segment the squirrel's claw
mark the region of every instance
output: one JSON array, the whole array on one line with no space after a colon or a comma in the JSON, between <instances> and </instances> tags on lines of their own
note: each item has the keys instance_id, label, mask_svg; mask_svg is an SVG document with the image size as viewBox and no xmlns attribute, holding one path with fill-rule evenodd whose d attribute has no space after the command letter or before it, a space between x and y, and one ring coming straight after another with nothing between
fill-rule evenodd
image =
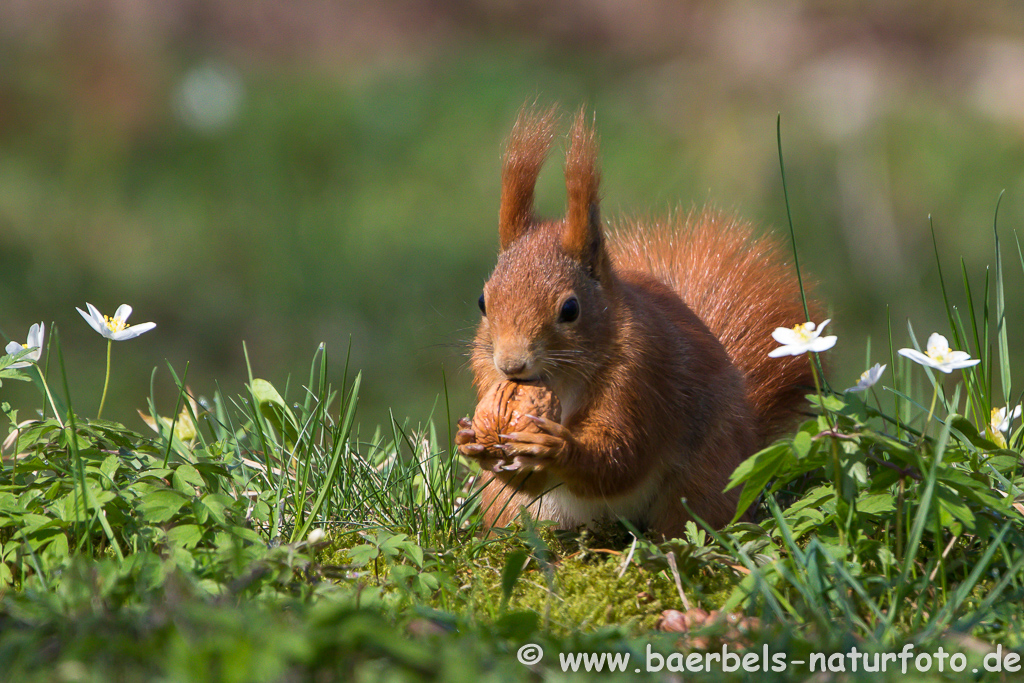
<instances>
[{"instance_id":1,"label":"squirrel's claw","mask_svg":"<svg viewBox=\"0 0 1024 683\"><path fill-rule=\"evenodd\" d=\"M476 441L475 431L473 429L472 422L469 418L463 417L458 420L457 424L460 429L455 433L455 443L459 445L463 445L472 443Z\"/></svg>"},{"instance_id":2,"label":"squirrel's claw","mask_svg":"<svg viewBox=\"0 0 1024 683\"><path fill-rule=\"evenodd\" d=\"M489 447L476 442L476 435L468 418L463 418L458 421L458 425L463 428L456 432L454 439L459 453L478 462L482 469L497 472L501 471L503 465L507 462L504 457L495 453L495 448L500 450L500 446Z\"/></svg>"},{"instance_id":3,"label":"squirrel's claw","mask_svg":"<svg viewBox=\"0 0 1024 683\"><path fill-rule=\"evenodd\" d=\"M476 461L482 469L497 472L501 471L503 467L507 462L504 458L495 455L493 449L477 443L462 444L458 448L459 453Z\"/></svg>"},{"instance_id":4,"label":"squirrel's claw","mask_svg":"<svg viewBox=\"0 0 1024 683\"><path fill-rule=\"evenodd\" d=\"M515 457L512 463L504 466L505 470L530 470L539 471L544 470L550 464L550 460L546 458L540 459L528 457L529 456L520 455Z\"/></svg>"},{"instance_id":5,"label":"squirrel's claw","mask_svg":"<svg viewBox=\"0 0 1024 683\"><path fill-rule=\"evenodd\" d=\"M526 415L533 423L545 433L567 442L574 441L571 432L561 424L547 418L540 417L533 415Z\"/></svg>"},{"instance_id":6,"label":"squirrel's claw","mask_svg":"<svg viewBox=\"0 0 1024 683\"><path fill-rule=\"evenodd\" d=\"M488 449L481 444L475 443L463 443L458 446L459 453L471 457L478 457Z\"/></svg>"},{"instance_id":7,"label":"squirrel's claw","mask_svg":"<svg viewBox=\"0 0 1024 683\"><path fill-rule=\"evenodd\" d=\"M512 450L523 450L517 447L521 444L537 445L556 451L560 449L564 446L565 440L558 437L543 433L523 432L515 432L506 436L509 442L503 445L507 446L517 445ZM506 448L507 453L510 449Z\"/></svg>"},{"instance_id":8,"label":"squirrel's claw","mask_svg":"<svg viewBox=\"0 0 1024 683\"><path fill-rule=\"evenodd\" d=\"M570 431L557 422L532 415L526 415L541 431L537 432L515 432L502 436L509 441L499 446L506 456L506 463L502 468L506 470L541 470L552 465L575 441Z\"/></svg>"},{"instance_id":9,"label":"squirrel's claw","mask_svg":"<svg viewBox=\"0 0 1024 683\"><path fill-rule=\"evenodd\" d=\"M455 434L455 441L461 454L477 461L483 469L495 472L523 470L540 470L550 465L573 441L571 433L559 423L529 414L528 418L542 431L538 432L515 432L497 435L506 442L487 446L477 443L471 420L463 418L458 421L459 430Z\"/></svg>"},{"instance_id":10,"label":"squirrel's claw","mask_svg":"<svg viewBox=\"0 0 1024 683\"><path fill-rule=\"evenodd\" d=\"M501 445L507 460L512 460L503 467L507 470L530 469L542 469L553 462L565 449L567 442L561 438L547 434L528 432L515 432L509 435L510 441Z\"/></svg>"},{"instance_id":11,"label":"squirrel's claw","mask_svg":"<svg viewBox=\"0 0 1024 683\"><path fill-rule=\"evenodd\" d=\"M542 469L566 451L569 446L575 442L570 431L560 424L552 420L531 415L526 415L541 431L539 432L515 432L504 436L509 441L501 446L507 458L511 458L512 462L506 465L506 469Z\"/></svg>"},{"instance_id":12,"label":"squirrel's claw","mask_svg":"<svg viewBox=\"0 0 1024 683\"><path fill-rule=\"evenodd\" d=\"M461 429L455 433L455 443L461 446L471 444L476 441L475 431L471 429Z\"/></svg>"}]
</instances>

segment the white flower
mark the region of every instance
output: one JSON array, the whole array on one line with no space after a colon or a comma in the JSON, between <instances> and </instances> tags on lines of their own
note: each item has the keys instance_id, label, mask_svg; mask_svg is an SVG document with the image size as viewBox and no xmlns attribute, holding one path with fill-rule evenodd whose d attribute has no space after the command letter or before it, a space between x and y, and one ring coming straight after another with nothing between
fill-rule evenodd
<instances>
[{"instance_id":1,"label":"white flower","mask_svg":"<svg viewBox=\"0 0 1024 683\"><path fill-rule=\"evenodd\" d=\"M309 533L307 537L307 543L311 545L315 545L323 541L326 536L325 531L321 528L316 528Z\"/></svg>"},{"instance_id":2,"label":"white flower","mask_svg":"<svg viewBox=\"0 0 1024 683\"><path fill-rule=\"evenodd\" d=\"M1004 433L1008 431L1010 427L1010 423L1021 415L1022 409L1019 405L1007 415L1007 408L1005 407L1000 409L992 408L990 418L990 422L986 429L986 436L1000 448L1007 448L1008 444Z\"/></svg>"},{"instance_id":3,"label":"white flower","mask_svg":"<svg viewBox=\"0 0 1024 683\"><path fill-rule=\"evenodd\" d=\"M969 354L963 351L953 351L949 346L947 339L938 333L934 333L929 337L925 353L909 348L900 349L897 353L918 363L938 370L948 375L952 370L966 368L980 363L980 359L970 359Z\"/></svg>"},{"instance_id":4,"label":"white flower","mask_svg":"<svg viewBox=\"0 0 1024 683\"><path fill-rule=\"evenodd\" d=\"M1022 414L1022 408L1019 404L1007 416L1007 407L997 409L993 408L991 412L990 427L992 432L1001 433L1008 431L1010 426L1011 421L1017 419Z\"/></svg>"},{"instance_id":5,"label":"white flower","mask_svg":"<svg viewBox=\"0 0 1024 683\"><path fill-rule=\"evenodd\" d=\"M132 312L132 307L126 304L119 306L112 318L101 314L92 304L87 303L88 313L76 308L82 316L99 334L108 339L115 341L131 339L155 328L156 324L151 322L130 326L126 321Z\"/></svg>"},{"instance_id":6,"label":"white flower","mask_svg":"<svg viewBox=\"0 0 1024 683\"><path fill-rule=\"evenodd\" d=\"M13 363L6 367L13 368L20 368L27 367L32 364L38 362L41 356L45 331L45 327L44 323L38 323L31 326L29 331L26 344L22 344L13 341L9 343L5 349L7 355L15 355L29 349L30 351L17 362Z\"/></svg>"},{"instance_id":7,"label":"white flower","mask_svg":"<svg viewBox=\"0 0 1024 683\"><path fill-rule=\"evenodd\" d=\"M792 355L799 355L809 351L818 352L824 351L833 347L838 339L835 335L820 337L821 333L831 319L827 319L818 326L813 322L800 323L792 328L776 328L771 337L783 345L767 354L773 358Z\"/></svg>"},{"instance_id":8,"label":"white flower","mask_svg":"<svg viewBox=\"0 0 1024 683\"><path fill-rule=\"evenodd\" d=\"M862 374L856 386L844 390L847 392L856 392L865 391L877 383L887 366L886 364L876 364Z\"/></svg>"}]
</instances>

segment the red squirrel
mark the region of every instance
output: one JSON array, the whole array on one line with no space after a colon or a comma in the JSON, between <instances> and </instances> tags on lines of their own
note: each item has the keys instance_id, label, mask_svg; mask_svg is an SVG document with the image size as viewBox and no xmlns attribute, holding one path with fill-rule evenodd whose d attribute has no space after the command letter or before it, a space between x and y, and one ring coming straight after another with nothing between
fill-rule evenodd
<instances>
[{"instance_id":1,"label":"red squirrel","mask_svg":"<svg viewBox=\"0 0 1024 683\"><path fill-rule=\"evenodd\" d=\"M504 526L517 518L523 505L534 518L556 521L563 529L620 516L645 529L668 538L681 536L690 516L680 501L716 529L726 525L737 513L738 489L722 492L736 466L794 422L814 381L807 356L769 358L775 327L790 327L806 319L796 275L776 238L755 235L748 224L708 211L656 221L624 220L604 229L599 211L596 135L581 109L569 133L565 164L568 209L562 220L540 220L534 216L534 186L553 141L556 113L525 109L519 114L504 155L499 220L499 256L479 301L482 317L472 346L470 364L481 399L497 382L538 380L553 391L563 407L559 422L531 415L539 433L514 432L506 443L487 447L477 442L471 419L460 419L456 440L460 453L483 462L481 503L486 527Z\"/></svg>"}]
</instances>

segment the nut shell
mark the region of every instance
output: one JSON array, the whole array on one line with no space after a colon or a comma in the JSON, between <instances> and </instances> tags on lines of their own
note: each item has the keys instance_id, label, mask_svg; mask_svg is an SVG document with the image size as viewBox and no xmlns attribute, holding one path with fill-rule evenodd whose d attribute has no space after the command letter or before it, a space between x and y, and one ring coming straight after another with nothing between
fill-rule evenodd
<instances>
[{"instance_id":1,"label":"nut shell","mask_svg":"<svg viewBox=\"0 0 1024 683\"><path fill-rule=\"evenodd\" d=\"M708 612L700 608L692 608L684 612L672 609L663 611L654 626L657 630L665 632L686 632L703 627L711 616Z\"/></svg>"},{"instance_id":2,"label":"nut shell","mask_svg":"<svg viewBox=\"0 0 1024 683\"><path fill-rule=\"evenodd\" d=\"M476 434L477 443L486 446L493 446L507 441L498 435L516 432L540 432L539 428L525 416L532 415L542 417L558 422L561 417L561 407L557 396L545 386L539 383L529 383L506 381L496 385L479 400L473 419L473 428Z\"/></svg>"}]
</instances>

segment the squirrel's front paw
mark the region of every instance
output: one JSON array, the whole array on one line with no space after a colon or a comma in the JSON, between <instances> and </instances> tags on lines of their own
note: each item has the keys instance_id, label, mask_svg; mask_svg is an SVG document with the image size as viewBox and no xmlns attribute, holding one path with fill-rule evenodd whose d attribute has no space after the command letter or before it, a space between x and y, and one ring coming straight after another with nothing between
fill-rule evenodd
<instances>
[{"instance_id":1,"label":"squirrel's front paw","mask_svg":"<svg viewBox=\"0 0 1024 683\"><path fill-rule=\"evenodd\" d=\"M483 469L495 471L500 470L504 458L504 454L496 451L491 447L486 446L477 442L477 437L470 418L460 418L457 424L460 428L456 433L454 439L460 453L479 462Z\"/></svg>"},{"instance_id":2,"label":"squirrel's front paw","mask_svg":"<svg viewBox=\"0 0 1024 683\"><path fill-rule=\"evenodd\" d=\"M457 423L460 428L455 435L455 442L459 447L459 451L465 455L470 456L484 449L483 445L476 443L476 435L470 419L464 417L459 419Z\"/></svg>"},{"instance_id":3,"label":"squirrel's front paw","mask_svg":"<svg viewBox=\"0 0 1024 683\"><path fill-rule=\"evenodd\" d=\"M532 415L525 416L541 431L529 432L521 431L502 436L509 440L500 446L508 462L502 468L508 470L518 470L523 469L542 470L550 466L576 442L570 431L559 423L549 419Z\"/></svg>"}]
</instances>

